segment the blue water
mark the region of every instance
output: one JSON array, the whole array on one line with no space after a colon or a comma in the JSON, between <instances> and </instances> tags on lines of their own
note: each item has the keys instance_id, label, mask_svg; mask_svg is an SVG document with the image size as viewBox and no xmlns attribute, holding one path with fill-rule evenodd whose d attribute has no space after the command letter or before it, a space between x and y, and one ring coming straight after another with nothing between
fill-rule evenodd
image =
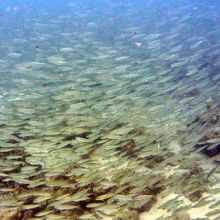
<instances>
[{"instance_id":1,"label":"blue water","mask_svg":"<svg viewBox=\"0 0 220 220\"><path fill-rule=\"evenodd\" d=\"M13 207L21 218L36 217L40 211L47 210L53 214L45 214L45 219L54 219L53 213L62 219L71 219L75 216L80 219L104 219L108 217L119 219L137 219L140 214L153 208L169 210L165 215L157 215L158 219L172 219L184 204L174 199L173 203L160 206L157 199L161 192L171 189L179 198L183 196L193 202L201 201L203 192L209 189L208 172L206 157L194 152L195 146L210 148L206 154L218 160L219 146L220 50L220 1L161 0L137 1L114 0L93 1L41 0L23 1L1 0L0 5L0 183L0 200L7 197L6 205L0 202L0 207ZM42 203L34 200L46 192L48 197ZM191 202L183 211L188 216L192 207ZM63 198L65 193L68 199ZM0 217L7 214L3 212Z\"/></svg>"}]
</instances>

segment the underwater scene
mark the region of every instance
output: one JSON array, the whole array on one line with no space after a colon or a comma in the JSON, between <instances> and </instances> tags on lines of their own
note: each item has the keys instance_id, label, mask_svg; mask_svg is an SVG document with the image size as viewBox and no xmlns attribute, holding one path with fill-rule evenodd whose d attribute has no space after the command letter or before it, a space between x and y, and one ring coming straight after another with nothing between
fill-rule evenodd
<instances>
[{"instance_id":1,"label":"underwater scene","mask_svg":"<svg viewBox=\"0 0 220 220\"><path fill-rule=\"evenodd\" d=\"M63 0L0 0L0 220L146 220L220 220L220 1L215 0Z\"/></svg>"}]
</instances>

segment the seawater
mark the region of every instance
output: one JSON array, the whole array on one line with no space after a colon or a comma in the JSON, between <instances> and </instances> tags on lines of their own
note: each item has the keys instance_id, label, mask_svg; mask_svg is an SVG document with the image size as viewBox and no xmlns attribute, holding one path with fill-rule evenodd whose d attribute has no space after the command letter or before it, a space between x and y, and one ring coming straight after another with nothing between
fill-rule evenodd
<instances>
[{"instance_id":1,"label":"seawater","mask_svg":"<svg viewBox=\"0 0 220 220\"><path fill-rule=\"evenodd\" d=\"M0 1L0 155L0 184L1 208L0 215L1 219L10 219L15 216L19 219L156 219L219 219L217 198L215 194L219 188L218 174L209 175L214 166L213 162L218 161L220 134L219 124L220 52L220 32L219 25L220 13L218 1L158 1L112 1L108 0L84 1L14 1ZM199 153L198 146L210 159ZM207 194L212 200L206 202Z\"/></svg>"}]
</instances>

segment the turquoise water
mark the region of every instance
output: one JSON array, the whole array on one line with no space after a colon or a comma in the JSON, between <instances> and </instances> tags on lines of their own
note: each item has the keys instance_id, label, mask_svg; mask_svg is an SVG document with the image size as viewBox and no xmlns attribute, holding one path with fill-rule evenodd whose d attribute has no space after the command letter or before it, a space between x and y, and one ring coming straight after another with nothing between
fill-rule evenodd
<instances>
[{"instance_id":1,"label":"turquoise water","mask_svg":"<svg viewBox=\"0 0 220 220\"><path fill-rule=\"evenodd\" d=\"M220 51L219 6L218 1L147 1L52 1L5 1L0 3L1 18L0 23L0 130L0 153L2 158L0 162L0 195L7 200L4 204L0 202L0 207L12 208L19 219L138 219L140 214L157 206L157 214L146 219L177 219L178 212L184 210L184 215L190 215L191 219L214 219L215 215L206 213L196 217L189 214L193 206L181 200L182 196L192 202L201 202L204 194L212 183L206 178L211 168L203 168L207 163L206 157L194 152L196 146L214 149L206 153L218 160L219 132L219 108L220 68L219 55ZM165 197L174 193L178 196L169 204L159 204L162 192ZM168 214L160 214L160 209L169 210Z\"/></svg>"}]
</instances>

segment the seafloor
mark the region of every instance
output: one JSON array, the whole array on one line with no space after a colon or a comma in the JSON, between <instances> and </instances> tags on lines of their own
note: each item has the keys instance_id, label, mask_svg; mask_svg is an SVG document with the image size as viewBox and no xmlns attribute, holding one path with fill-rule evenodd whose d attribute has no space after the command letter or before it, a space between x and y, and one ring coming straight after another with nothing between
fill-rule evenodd
<instances>
[{"instance_id":1,"label":"seafloor","mask_svg":"<svg viewBox=\"0 0 220 220\"><path fill-rule=\"evenodd\" d=\"M111 3L104 1L99 7L95 4L83 5L76 2L57 9L32 8L24 5L8 8L4 11L0 24L1 36L0 55L0 220L27 220L78 219L91 220L96 219L133 220L220 220L220 174L218 165L220 146L220 60L220 31L219 27L220 9L217 4L209 4L205 1L187 4L156 4L154 0L139 6L132 3Z\"/></svg>"}]
</instances>

